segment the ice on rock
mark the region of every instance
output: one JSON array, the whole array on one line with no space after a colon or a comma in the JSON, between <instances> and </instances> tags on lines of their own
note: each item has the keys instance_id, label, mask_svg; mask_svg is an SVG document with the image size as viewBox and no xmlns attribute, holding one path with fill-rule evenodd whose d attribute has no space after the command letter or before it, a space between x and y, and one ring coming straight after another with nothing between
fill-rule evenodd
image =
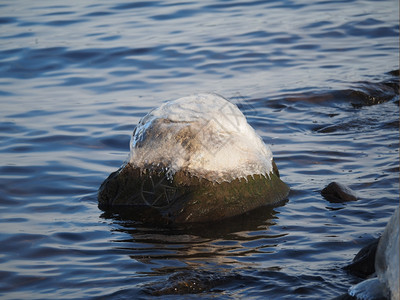
<instances>
[{"instance_id":1,"label":"ice on rock","mask_svg":"<svg viewBox=\"0 0 400 300\"><path fill-rule=\"evenodd\" d=\"M167 102L152 111L140 120L133 134L130 144L130 164L143 170L150 169L165 169L171 175L178 171L188 172L194 176L216 182L229 181L239 178L245 178L249 175L259 174L267 176L272 172L272 153L255 131L247 122L245 117L237 106L220 96L213 94L198 94Z\"/></svg>"},{"instance_id":2,"label":"ice on rock","mask_svg":"<svg viewBox=\"0 0 400 300\"><path fill-rule=\"evenodd\" d=\"M384 288L382 284L378 279L379 278L372 278L363 281L357 285L353 286L349 289L349 295L357 299L358 300L371 300L384 299L385 297L383 293L383 288Z\"/></svg>"},{"instance_id":3,"label":"ice on rock","mask_svg":"<svg viewBox=\"0 0 400 300\"><path fill-rule=\"evenodd\" d=\"M144 222L179 223L196 223L216 221L242 214L265 205L274 205L286 199L290 189L280 178L269 149L248 123L244 116L236 106L220 96L212 94L200 94L168 102L151 112L140 120L131 137L129 163L124 164L118 171L112 172L99 188L98 199L100 209L122 210L126 214Z\"/></svg>"}]
</instances>

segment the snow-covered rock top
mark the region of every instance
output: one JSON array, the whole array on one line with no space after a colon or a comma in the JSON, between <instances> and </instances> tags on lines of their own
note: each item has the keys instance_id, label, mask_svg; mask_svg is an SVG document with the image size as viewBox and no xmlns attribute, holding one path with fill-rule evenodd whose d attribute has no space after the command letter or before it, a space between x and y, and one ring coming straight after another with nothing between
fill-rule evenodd
<instances>
[{"instance_id":1,"label":"snow-covered rock top","mask_svg":"<svg viewBox=\"0 0 400 300\"><path fill-rule=\"evenodd\" d=\"M138 167L143 170L163 168L171 177L179 170L189 172L194 176L216 182L229 181L239 178L245 178L249 175L260 174L266 176L272 171L272 153L252 127L248 124L246 118L237 106L220 96L213 94L198 94L167 102L153 110L140 120L132 136L130 144L130 162L134 167Z\"/></svg>"}]
</instances>

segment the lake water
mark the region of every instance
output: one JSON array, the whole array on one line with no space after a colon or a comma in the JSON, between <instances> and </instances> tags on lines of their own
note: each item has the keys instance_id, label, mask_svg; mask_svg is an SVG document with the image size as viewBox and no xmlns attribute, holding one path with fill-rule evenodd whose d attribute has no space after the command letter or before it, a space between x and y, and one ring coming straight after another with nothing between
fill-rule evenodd
<instances>
[{"instance_id":1,"label":"lake water","mask_svg":"<svg viewBox=\"0 0 400 300\"><path fill-rule=\"evenodd\" d=\"M0 223L0 297L6 299L146 299L160 294L162 298L271 299L330 299L343 293L353 284L362 280L343 270L360 248L379 236L399 201L399 106L398 75L399 61L399 4L396 0L244 1L95 1L25 1L3 0L0 5ZM280 207L266 208L222 223L173 229L148 226L114 215L105 214L97 208L97 190L104 179L128 158L130 136L140 118L163 102L198 92L216 92L236 103L265 142L270 145L283 180L292 188L288 201ZM359 200L347 203L329 203L319 193L330 181L345 183L357 193Z\"/></svg>"}]
</instances>

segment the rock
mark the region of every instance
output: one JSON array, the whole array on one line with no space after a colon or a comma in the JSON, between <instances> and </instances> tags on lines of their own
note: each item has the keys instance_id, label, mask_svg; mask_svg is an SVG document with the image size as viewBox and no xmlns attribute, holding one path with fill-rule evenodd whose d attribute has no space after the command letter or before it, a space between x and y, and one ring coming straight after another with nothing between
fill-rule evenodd
<instances>
[{"instance_id":1,"label":"rock","mask_svg":"<svg viewBox=\"0 0 400 300\"><path fill-rule=\"evenodd\" d=\"M221 272L217 273L199 270L187 270L183 271L179 271L168 277L167 281L153 282L145 286L145 292L153 296L182 295L198 294L211 291L218 286L241 279L241 276L233 273Z\"/></svg>"},{"instance_id":2,"label":"rock","mask_svg":"<svg viewBox=\"0 0 400 300\"><path fill-rule=\"evenodd\" d=\"M200 94L165 103L142 118L134 131L130 144L131 148L129 162L108 177L100 187L98 195L99 207L104 210L122 210L141 220L153 222L158 221L169 223L183 223L215 221L242 214L261 206L276 204L286 199L289 192L288 186L281 180L270 150L247 122L245 117L235 105L219 96L211 94Z\"/></svg>"},{"instance_id":3,"label":"rock","mask_svg":"<svg viewBox=\"0 0 400 300\"><path fill-rule=\"evenodd\" d=\"M134 208L131 212L132 216L150 222L158 219L164 223L182 223L216 221L244 213L263 205L274 204L287 198L288 188L275 173L271 173L266 177L262 175L249 176L245 179L236 179L231 182L214 183L179 171L174 175L172 180L168 180L164 173L152 171L143 174L138 168L134 168L130 163L108 177L100 187L98 197L100 209L105 210L114 209L114 210Z\"/></svg>"},{"instance_id":4,"label":"rock","mask_svg":"<svg viewBox=\"0 0 400 300\"><path fill-rule=\"evenodd\" d=\"M379 238L362 248L357 254L354 258L352 263L344 268L346 270L357 276L362 278L366 278L374 273L375 273L375 256L377 248L379 242Z\"/></svg>"},{"instance_id":5,"label":"rock","mask_svg":"<svg viewBox=\"0 0 400 300\"><path fill-rule=\"evenodd\" d=\"M356 201L357 199L355 192L348 187L343 184L336 182L332 182L321 191L321 195L327 200L334 203L339 203L351 201Z\"/></svg>"},{"instance_id":6,"label":"rock","mask_svg":"<svg viewBox=\"0 0 400 300\"><path fill-rule=\"evenodd\" d=\"M399 208L398 206L390 219L380 239L362 249L356 256L354 260L355 263L364 264L366 263L367 267L362 267L361 270L369 270L365 273L371 272L371 263L374 262L374 267L376 276L363 281L353 286L348 290L348 294L335 298L336 300L343 299L356 299L361 300L365 299L372 300L399 300L399 213ZM373 254L376 250L374 259ZM356 269L359 270L359 265Z\"/></svg>"},{"instance_id":7,"label":"rock","mask_svg":"<svg viewBox=\"0 0 400 300\"><path fill-rule=\"evenodd\" d=\"M353 286L349 289L348 294L358 300L390 300L390 298L387 298L384 293L384 285L375 277L376 278L371 278L363 281L358 284Z\"/></svg>"},{"instance_id":8,"label":"rock","mask_svg":"<svg viewBox=\"0 0 400 300\"><path fill-rule=\"evenodd\" d=\"M332 299L333 300L357 300L357 298L349 295L348 293L344 294L343 294Z\"/></svg>"},{"instance_id":9,"label":"rock","mask_svg":"<svg viewBox=\"0 0 400 300\"><path fill-rule=\"evenodd\" d=\"M392 300L399 300L400 295L399 284L399 230L400 225L399 222L399 206L390 219L380 239L377 249L375 260L375 267L378 279L384 287L384 293L386 297Z\"/></svg>"},{"instance_id":10,"label":"rock","mask_svg":"<svg viewBox=\"0 0 400 300\"><path fill-rule=\"evenodd\" d=\"M398 98L399 92L399 69L392 71L388 73L389 77L385 80L381 82L365 82L358 87L357 89L353 89L342 91L343 95L345 99L349 99L351 103L354 108L360 108L366 106L377 105Z\"/></svg>"}]
</instances>

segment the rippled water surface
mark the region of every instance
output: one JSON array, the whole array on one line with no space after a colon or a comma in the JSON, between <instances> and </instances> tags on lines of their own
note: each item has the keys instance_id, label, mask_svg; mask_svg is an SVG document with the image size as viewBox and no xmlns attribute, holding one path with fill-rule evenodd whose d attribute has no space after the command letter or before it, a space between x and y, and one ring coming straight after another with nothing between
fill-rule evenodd
<instances>
[{"instance_id":1,"label":"rippled water surface","mask_svg":"<svg viewBox=\"0 0 400 300\"><path fill-rule=\"evenodd\" d=\"M379 236L398 202L399 143L398 120L399 106L398 75L399 47L398 0L377 1L229 1L169 2L151 1L135 2L113 1L4 1L0 3L0 188L0 297L7 299L78 299L95 297L126 299L147 298L155 296L236 299L329 299L341 294L360 279L342 270L360 248ZM172 229L148 226L99 211L96 195L100 183L127 159L130 135L141 117L161 103L197 92L215 92L223 95L239 106L258 133L271 148L283 179L292 189L287 203L278 207L264 209L220 223ZM360 198L355 202L329 203L319 193L330 181L339 181L351 187Z\"/></svg>"}]
</instances>

